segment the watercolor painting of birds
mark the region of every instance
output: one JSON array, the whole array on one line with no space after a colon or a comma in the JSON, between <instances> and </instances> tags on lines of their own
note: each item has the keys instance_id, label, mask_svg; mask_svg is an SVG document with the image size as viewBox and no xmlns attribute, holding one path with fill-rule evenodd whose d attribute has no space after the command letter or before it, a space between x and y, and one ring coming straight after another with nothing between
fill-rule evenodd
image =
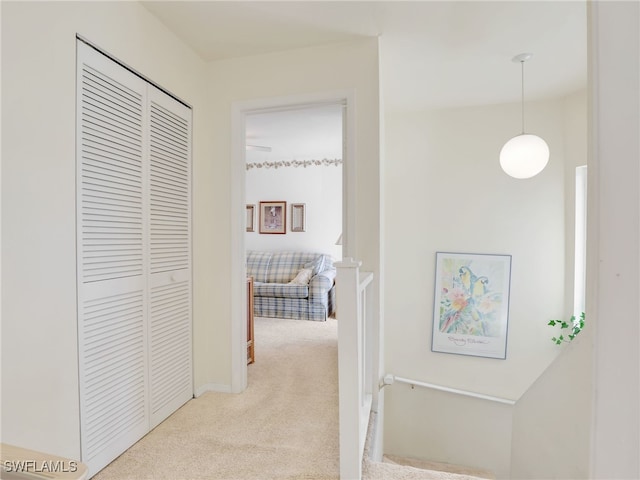
<instances>
[{"instance_id":1,"label":"watercolor painting of birds","mask_svg":"<svg viewBox=\"0 0 640 480\"><path fill-rule=\"evenodd\" d=\"M450 285L444 286L441 297L439 329L441 333L453 333L470 335L489 336L498 335L498 330L491 324L497 322L496 310L500 303L500 293L490 291L490 278L486 275L476 275L469 261L455 269L456 274L452 276Z\"/></svg>"},{"instance_id":2,"label":"watercolor painting of birds","mask_svg":"<svg viewBox=\"0 0 640 480\"><path fill-rule=\"evenodd\" d=\"M432 351L436 352L451 353L505 359L506 355L511 275L511 255L475 254L436 252L436 273L433 312Z\"/></svg>"}]
</instances>

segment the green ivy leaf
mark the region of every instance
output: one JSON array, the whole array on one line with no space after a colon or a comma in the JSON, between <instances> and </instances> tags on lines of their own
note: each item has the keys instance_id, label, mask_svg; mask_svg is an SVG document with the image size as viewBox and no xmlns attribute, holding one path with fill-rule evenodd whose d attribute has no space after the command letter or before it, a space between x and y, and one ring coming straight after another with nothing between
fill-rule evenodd
<instances>
[{"instance_id":1,"label":"green ivy leaf","mask_svg":"<svg viewBox=\"0 0 640 480\"><path fill-rule=\"evenodd\" d=\"M558 326L561 330L571 328L566 339L562 334L558 337L552 337L552 341L557 345L574 340L575 338L585 326L585 312L582 312L578 318L574 315L572 315L570 320L568 321L554 319L549 321L547 325L553 327Z\"/></svg>"}]
</instances>

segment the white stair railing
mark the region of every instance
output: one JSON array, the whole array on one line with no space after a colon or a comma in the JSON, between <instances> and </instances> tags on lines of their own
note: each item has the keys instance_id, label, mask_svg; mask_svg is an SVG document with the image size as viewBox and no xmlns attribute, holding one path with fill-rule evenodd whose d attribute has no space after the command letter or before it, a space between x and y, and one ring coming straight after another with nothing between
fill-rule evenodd
<instances>
[{"instance_id":1,"label":"white stair railing","mask_svg":"<svg viewBox=\"0 0 640 480\"><path fill-rule=\"evenodd\" d=\"M362 459L373 398L374 372L373 359L377 333L373 327L373 315L371 286L373 278L373 273L360 271L361 263L348 258L336 264L337 271L336 284L338 335L339 399L340 453L340 478L344 480L360 479L362 474Z\"/></svg>"},{"instance_id":2,"label":"white stair railing","mask_svg":"<svg viewBox=\"0 0 640 480\"><path fill-rule=\"evenodd\" d=\"M408 384L412 387L417 386L421 387L474 398L510 405L515 405L516 401L511 399L503 398L465 390L457 389L449 387L396 376L392 374L386 374L383 379L380 389L395 382L398 382Z\"/></svg>"}]
</instances>

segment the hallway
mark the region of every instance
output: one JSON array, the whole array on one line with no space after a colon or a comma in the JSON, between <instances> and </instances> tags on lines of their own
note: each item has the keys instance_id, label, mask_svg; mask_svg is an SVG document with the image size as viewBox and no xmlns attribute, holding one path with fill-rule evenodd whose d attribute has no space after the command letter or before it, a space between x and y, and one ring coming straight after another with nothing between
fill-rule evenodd
<instances>
[{"instance_id":1,"label":"hallway","mask_svg":"<svg viewBox=\"0 0 640 480\"><path fill-rule=\"evenodd\" d=\"M248 366L248 389L241 394L208 392L190 401L94 477L98 480L147 479L191 479L198 478L231 480L270 479L339 479L337 356L337 321L331 318L326 322L255 318L256 362Z\"/></svg>"}]
</instances>

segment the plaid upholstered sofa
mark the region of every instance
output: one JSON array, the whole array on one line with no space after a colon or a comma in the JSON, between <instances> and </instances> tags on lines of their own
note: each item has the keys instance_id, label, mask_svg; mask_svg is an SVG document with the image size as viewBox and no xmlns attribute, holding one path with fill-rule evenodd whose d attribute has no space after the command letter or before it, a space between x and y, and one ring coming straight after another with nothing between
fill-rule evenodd
<instances>
[{"instance_id":1,"label":"plaid upholstered sofa","mask_svg":"<svg viewBox=\"0 0 640 480\"><path fill-rule=\"evenodd\" d=\"M281 252L247 251L247 275L254 278L254 316L323 321L335 312L335 282L336 271L331 257L327 254L303 252Z\"/></svg>"}]
</instances>

